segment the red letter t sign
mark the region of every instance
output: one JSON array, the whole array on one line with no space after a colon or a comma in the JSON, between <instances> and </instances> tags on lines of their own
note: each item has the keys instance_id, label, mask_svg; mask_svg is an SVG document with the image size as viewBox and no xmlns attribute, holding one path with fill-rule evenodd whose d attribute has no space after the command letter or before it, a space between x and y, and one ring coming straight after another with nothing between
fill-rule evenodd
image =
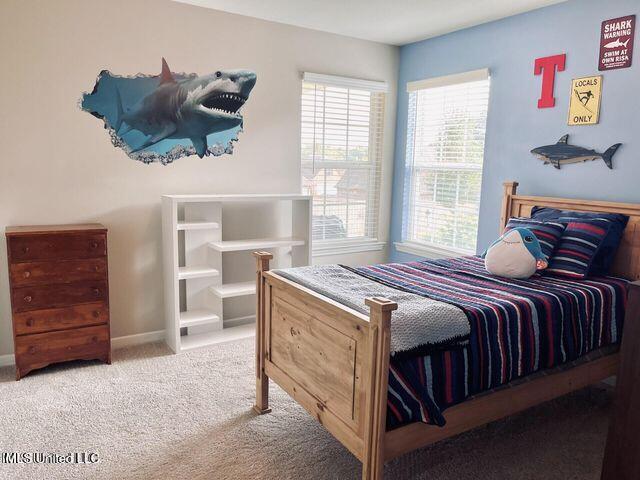
<instances>
[{"instance_id":1,"label":"red letter t sign","mask_svg":"<svg viewBox=\"0 0 640 480\"><path fill-rule=\"evenodd\" d=\"M549 108L555 106L554 89L555 73L557 67L557 71L565 71L565 66L566 54L559 55L551 56L536 59L535 62L534 75L540 75L542 72L542 90L540 99L538 101L538 108Z\"/></svg>"}]
</instances>

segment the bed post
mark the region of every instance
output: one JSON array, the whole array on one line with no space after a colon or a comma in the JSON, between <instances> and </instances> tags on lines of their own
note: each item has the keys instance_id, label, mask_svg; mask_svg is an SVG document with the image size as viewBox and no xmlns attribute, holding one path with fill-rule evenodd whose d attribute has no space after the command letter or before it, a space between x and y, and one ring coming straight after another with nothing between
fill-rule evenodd
<instances>
[{"instance_id":1,"label":"bed post","mask_svg":"<svg viewBox=\"0 0 640 480\"><path fill-rule=\"evenodd\" d=\"M266 329L265 306L265 283L263 273L269 270L269 263L273 256L270 252L254 252L253 254L256 259L256 349L255 353L256 357L256 402L253 408L259 414L265 414L271 411L268 405L268 398L269 380L264 371L264 367L266 355Z\"/></svg>"},{"instance_id":2,"label":"bed post","mask_svg":"<svg viewBox=\"0 0 640 480\"><path fill-rule=\"evenodd\" d=\"M383 479L384 461L384 439L386 431L387 398L390 354L390 324L392 311L398 308L397 303L383 298L367 298L365 302L370 308L370 316L368 368L368 382L365 418L366 422L364 434L364 450L362 476L362 480L379 480Z\"/></svg>"},{"instance_id":3,"label":"bed post","mask_svg":"<svg viewBox=\"0 0 640 480\"><path fill-rule=\"evenodd\" d=\"M616 387L613 412L611 417L601 477L602 480L628 480L637 479L640 474L640 459L638 455L640 451L640 442L638 438L638 431L640 427L640 416L637 412L637 407L640 400L640 390L637 386L640 375L640 312L640 280L629 283L628 297L620 355L620 362L616 382Z\"/></svg>"},{"instance_id":4,"label":"bed post","mask_svg":"<svg viewBox=\"0 0 640 480\"><path fill-rule=\"evenodd\" d=\"M502 233L511 215L512 196L516 194L519 183L515 181L508 181L503 183L504 190L502 203L499 234L503 234Z\"/></svg>"}]
</instances>

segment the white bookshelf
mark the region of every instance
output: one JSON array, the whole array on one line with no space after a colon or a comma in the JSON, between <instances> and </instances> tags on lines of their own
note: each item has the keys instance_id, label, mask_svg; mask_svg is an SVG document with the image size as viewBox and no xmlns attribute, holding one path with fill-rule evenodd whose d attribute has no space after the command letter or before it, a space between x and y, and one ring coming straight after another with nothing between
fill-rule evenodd
<instances>
[{"instance_id":1,"label":"white bookshelf","mask_svg":"<svg viewBox=\"0 0 640 480\"><path fill-rule=\"evenodd\" d=\"M178 230L213 230L218 229L220 225L216 222L198 221L187 222L185 221L179 221L177 227Z\"/></svg>"},{"instance_id":2,"label":"white bookshelf","mask_svg":"<svg viewBox=\"0 0 640 480\"><path fill-rule=\"evenodd\" d=\"M218 270L207 265L197 265L195 266L187 266L179 267L179 271L178 276L179 280L183 280L195 278L215 277L220 275Z\"/></svg>"},{"instance_id":3,"label":"white bookshelf","mask_svg":"<svg viewBox=\"0 0 640 480\"><path fill-rule=\"evenodd\" d=\"M251 239L222 241L216 241L209 243L209 246L215 250L221 252L240 251L260 249L265 249L277 247L283 247L302 246L306 244L306 240L293 238L262 238L260 239Z\"/></svg>"},{"instance_id":4,"label":"white bookshelf","mask_svg":"<svg viewBox=\"0 0 640 480\"><path fill-rule=\"evenodd\" d=\"M162 195L163 252L166 329L166 342L175 353L248 337L254 334L255 312L255 262L252 256L252 251L267 250L274 254L272 265L276 268L308 265L311 261L311 234L312 204L310 196L295 194L258 194L250 195Z\"/></svg>"},{"instance_id":5,"label":"white bookshelf","mask_svg":"<svg viewBox=\"0 0 640 480\"><path fill-rule=\"evenodd\" d=\"M246 282L241 282L219 285L215 285L209 288L213 294L221 298L230 298L255 294L256 290L256 282L248 281Z\"/></svg>"}]
</instances>

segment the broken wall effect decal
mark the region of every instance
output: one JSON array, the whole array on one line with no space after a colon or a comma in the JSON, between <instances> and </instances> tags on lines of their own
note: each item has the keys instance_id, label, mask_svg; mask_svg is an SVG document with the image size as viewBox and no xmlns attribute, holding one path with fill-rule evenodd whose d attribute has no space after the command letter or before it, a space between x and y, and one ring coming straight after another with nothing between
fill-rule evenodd
<instances>
[{"instance_id":1,"label":"broken wall effect decal","mask_svg":"<svg viewBox=\"0 0 640 480\"><path fill-rule=\"evenodd\" d=\"M603 153L599 153L594 150L568 144L568 134L561 137L555 144L535 148L530 152L547 164L551 164L554 168L560 169L563 164L577 163L602 159L610 170L613 168L612 161L613 156L621 145L620 143L612 145Z\"/></svg>"},{"instance_id":2,"label":"broken wall effect decal","mask_svg":"<svg viewBox=\"0 0 640 480\"><path fill-rule=\"evenodd\" d=\"M233 152L232 142L236 141L243 126L243 118L240 111L256 82L255 72L241 70L219 71L209 75L201 76L194 74L172 73L163 57L160 76L137 75L128 77L114 75L107 71L101 72L92 92L83 94L81 108L104 121L114 146L121 148L133 159L147 163L159 162L165 165L181 157L196 154L201 158L210 155L218 156Z\"/></svg>"}]
</instances>

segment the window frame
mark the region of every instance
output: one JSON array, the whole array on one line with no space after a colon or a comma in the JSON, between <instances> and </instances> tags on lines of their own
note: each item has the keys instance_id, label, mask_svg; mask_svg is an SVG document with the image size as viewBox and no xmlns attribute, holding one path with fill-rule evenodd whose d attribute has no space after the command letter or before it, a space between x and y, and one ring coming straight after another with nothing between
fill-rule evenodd
<instances>
[{"instance_id":1,"label":"window frame","mask_svg":"<svg viewBox=\"0 0 640 480\"><path fill-rule=\"evenodd\" d=\"M410 82L406 83L408 93L405 144L405 163L404 196L405 200L403 210L401 241L394 242L395 249L400 252L431 258L449 258L464 255L474 255L476 251L458 248L450 246L416 240L410 233L415 227L413 220L415 213L413 206L415 190L413 183L416 177L415 173L416 169L429 170L435 166L415 166L413 157L415 155L414 142L415 132L410 131L410 103L412 99L411 94L422 90L485 80L488 82L488 94L485 118L485 127L483 143L482 163L478 166L466 164L451 163L447 169L447 164L437 165L447 172L472 171L480 172L480 193L478 198L477 209L479 215L482 187L482 173L484 169L486 142L486 124L488 118L490 98L491 76L488 68ZM409 158L409 146L413 149ZM476 242L478 233L476 229Z\"/></svg>"},{"instance_id":2,"label":"window frame","mask_svg":"<svg viewBox=\"0 0 640 480\"><path fill-rule=\"evenodd\" d=\"M322 169L341 169L349 171L360 169L370 177L375 185L373 189L369 188L365 205L367 217L374 210L375 219L371 221L368 217L365 221L365 227L368 231L361 237L326 239L314 239L312 253L314 257L371 251L378 251L385 248L386 242L380 241L380 202L382 183L382 171L384 160L385 109L387 100L388 86L386 82L367 80L307 72L303 72L301 86L300 153L301 179L303 179L303 170L307 166L302 156L303 139L302 132L304 120L302 116L304 95L303 87L305 83L339 88L368 91L372 94L385 94L380 101L379 125L369 122L368 127L370 132L368 146L369 151L376 148L374 161L361 166L352 164L354 162L335 160L322 160L315 165ZM349 200L345 199L345 203L348 209ZM376 134L371 133L373 129L377 129ZM327 205L326 196L323 205Z\"/></svg>"}]
</instances>

